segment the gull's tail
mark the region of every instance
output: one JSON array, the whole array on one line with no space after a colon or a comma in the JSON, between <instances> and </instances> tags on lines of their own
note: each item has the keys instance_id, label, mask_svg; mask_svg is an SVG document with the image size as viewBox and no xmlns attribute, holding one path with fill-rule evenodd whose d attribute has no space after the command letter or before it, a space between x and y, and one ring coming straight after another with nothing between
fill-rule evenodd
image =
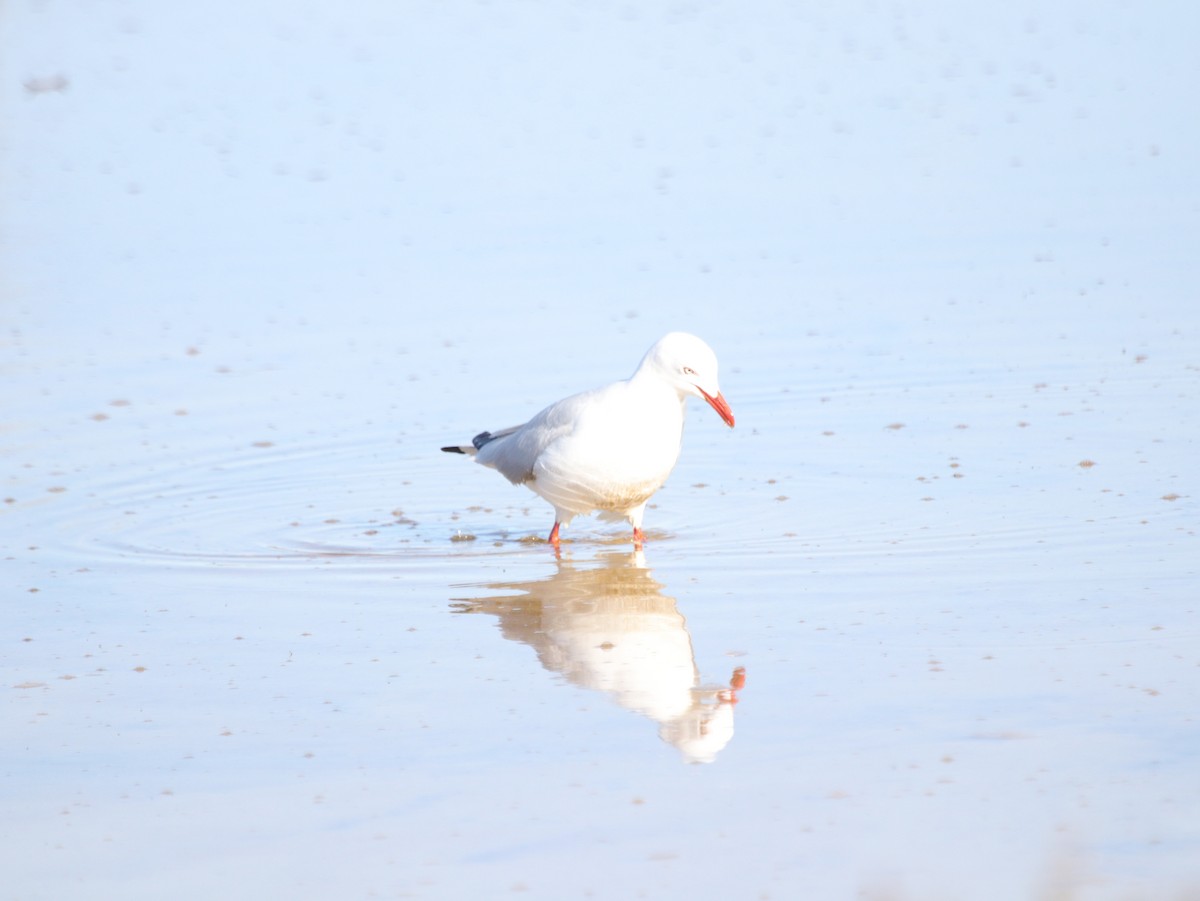
<instances>
[{"instance_id":1,"label":"gull's tail","mask_svg":"<svg viewBox=\"0 0 1200 901\"><path fill-rule=\"evenodd\" d=\"M486 431L477 434L472 440L472 444L464 446L447 446L440 448L443 452L463 454L474 456L477 451L490 442L507 436L517 430L519 426L501 430L494 433Z\"/></svg>"}]
</instances>

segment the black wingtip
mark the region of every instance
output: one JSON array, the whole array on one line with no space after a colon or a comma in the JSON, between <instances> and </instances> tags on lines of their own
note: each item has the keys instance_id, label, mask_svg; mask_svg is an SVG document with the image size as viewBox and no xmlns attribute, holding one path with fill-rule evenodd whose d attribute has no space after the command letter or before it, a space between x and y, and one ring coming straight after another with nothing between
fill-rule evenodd
<instances>
[{"instance_id":1,"label":"black wingtip","mask_svg":"<svg viewBox=\"0 0 1200 901\"><path fill-rule=\"evenodd\" d=\"M460 447L456 446L447 446L440 449L444 452L453 453L463 454L467 453Z\"/></svg>"},{"instance_id":2,"label":"black wingtip","mask_svg":"<svg viewBox=\"0 0 1200 901\"><path fill-rule=\"evenodd\" d=\"M472 443L477 450L481 449L486 444L494 438L489 431L484 431L475 436L472 440Z\"/></svg>"}]
</instances>

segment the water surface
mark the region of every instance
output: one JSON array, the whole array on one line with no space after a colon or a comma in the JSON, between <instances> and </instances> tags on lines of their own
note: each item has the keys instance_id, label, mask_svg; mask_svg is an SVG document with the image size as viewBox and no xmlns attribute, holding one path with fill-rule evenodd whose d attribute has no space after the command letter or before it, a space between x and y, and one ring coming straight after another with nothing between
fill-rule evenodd
<instances>
[{"instance_id":1,"label":"water surface","mask_svg":"<svg viewBox=\"0 0 1200 901\"><path fill-rule=\"evenodd\" d=\"M367 4L350 11L262 2L223 17L149 5L6 7L3 15L2 344L3 758L5 879L12 897L267 897L1192 898L1200 889L1196 464L1200 378L1195 121L1179 115L1198 74L1182 6L1158 16L1087 3L1043 11L852 7L537 8ZM628 375L655 338L683 327L715 347L737 429L693 404L680 465L646 514L647 547L636 553L623 526L576 519L558 557L543 542L553 517L543 501L439 446L520 421L559 396Z\"/></svg>"}]
</instances>

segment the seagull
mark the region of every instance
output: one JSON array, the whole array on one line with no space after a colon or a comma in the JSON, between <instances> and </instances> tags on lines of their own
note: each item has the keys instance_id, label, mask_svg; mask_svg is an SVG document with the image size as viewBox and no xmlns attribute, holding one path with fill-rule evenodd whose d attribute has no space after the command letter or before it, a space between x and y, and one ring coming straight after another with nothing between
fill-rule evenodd
<instances>
[{"instance_id":1,"label":"seagull","mask_svg":"<svg viewBox=\"0 0 1200 901\"><path fill-rule=\"evenodd\" d=\"M558 550L561 530L576 516L599 511L601 520L614 521L627 520L632 526L634 546L641 548L646 537L641 527L647 501L663 485L679 459L687 396L700 397L709 404L730 428L734 426L734 415L718 387L718 360L709 346L697 336L675 331L664 336L649 349L630 378L564 398L548 406L523 425L477 434L470 445L442 447L442 451L474 456L476 462L497 470L514 484L525 484L554 507L555 519L548 541Z\"/></svg>"}]
</instances>

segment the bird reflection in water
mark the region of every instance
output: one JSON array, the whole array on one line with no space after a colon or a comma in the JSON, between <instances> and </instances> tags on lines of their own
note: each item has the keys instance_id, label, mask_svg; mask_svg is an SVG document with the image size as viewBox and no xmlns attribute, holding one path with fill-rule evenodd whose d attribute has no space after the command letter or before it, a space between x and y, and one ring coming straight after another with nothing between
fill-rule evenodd
<instances>
[{"instance_id":1,"label":"bird reflection in water","mask_svg":"<svg viewBox=\"0 0 1200 901\"><path fill-rule=\"evenodd\" d=\"M503 637L531 645L545 668L584 688L601 691L613 697L620 705L658 722L660 738L677 748L688 762L711 763L732 738L734 731L734 706L745 679L744 670L736 667L728 686L701 685L687 626L672 597L665 596L645 565L643 552L600 555L597 567L577 568L571 560L559 560L554 575L538 581L486 584L486 589L519 593L510 596L455 600L454 607L460 613L485 613L497 616Z\"/></svg>"}]
</instances>

